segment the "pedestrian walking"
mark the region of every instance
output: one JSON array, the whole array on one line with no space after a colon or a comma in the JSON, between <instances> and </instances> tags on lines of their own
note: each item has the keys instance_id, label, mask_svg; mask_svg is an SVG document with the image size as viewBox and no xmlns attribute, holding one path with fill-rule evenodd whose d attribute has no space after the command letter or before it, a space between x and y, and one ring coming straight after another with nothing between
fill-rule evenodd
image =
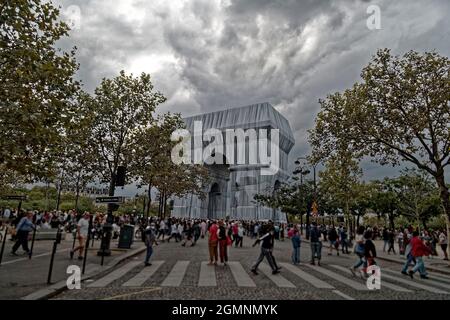
<instances>
[{"instance_id":1,"label":"pedestrian walking","mask_svg":"<svg viewBox=\"0 0 450 320\"><path fill-rule=\"evenodd\" d=\"M409 271L409 274L412 280L415 272L419 271L421 279L428 279L425 265L423 260L423 256L427 256L431 253L429 248L424 244L422 239L419 236L419 232L415 231L413 233L413 237L411 241L411 246L412 246L411 250L412 254L416 260L416 263L412 270Z\"/></svg>"},{"instance_id":2,"label":"pedestrian walking","mask_svg":"<svg viewBox=\"0 0 450 320\"><path fill-rule=\"evenodd\" d=\"M349 253L348 248L348 239L347 228L345 227L343 227L341 232L340 235L340 239L342 246L342 251L343 255L344 253L348 254Z\"/></svg>"},{"instance_id":3,"label":"pedestrian walking","mask_svg":"<svg viewBox=\"0 0 450 320\"><path fill-rule=\"evenodd\" d=\"M213 265L211 264L217 265L218 259L218 227L214 220L210 226L208 230L208 234L209 238L208 237L209 258L210 258L209 265Z\"/></svg>"},{"instance_id":4,"label":"pedestrian walking","mask_svg":"<svg viewBox=\"0 0 450 320\"><path fill-rule=\"evenodd\" d=\"M409 267L411 263L416 264L416 261L411 251L412 247L411 241L408 241L408 242L405 248L405 255L407 259L402 268L401 273L405 275L409 275L408 271L408 267Z\"/></svg>"},{"instance_id":5,"label":"pedestrian walking","mask_svg":"<svg viewBox=\"0 0 450 320\"><path fill-rule=\"evenodd\" d=\"M376 254L376 249L374 244L372 240L373 233L371 230L367 230L364 235L364 260L362 272L363 276L368 277L369 275L367 272L367 268L373 265L377 265L375 259L377 255Z\"/></svg>"},{"instance_id":6,"label":"pedestrian walking","mask_svg":"<svg viewBox=\"0 0 450 320\"><path fill-rule=\"evenodd\" d=\"M386 248L390 247L389 246L389 239L388 230L385 228L383 228L382 236L384 245L383 246L383 252L386 252Z\"/></svg>"},{"instance_id":7,"label":"pedestrian walking","mask_svg":"<svg viewBox=\"0 0 450 320\"><path fill-rule=\"evenodd\" d=\"M219 227L217 232L218 236L218 242L219 250L220 262L225 266L227 265L228 259L227 249L228 241L227 236L228 238L226 227L225 229L224 223L221 219L219 222Z\"/></svg>"},{"instance_id":8,"label":"pedestrian walking","mask_svg":"<svg viewBox=\"0 0 450 320\"><path fill-rule=\"evenodd\" d=\"M70 259L73 259L75 251L79 251L78 260L83 260L83 253L87 238L89 230L89 216L90 218L89 212L85 212L78 222L77 225L77 237L79 244L77 247L73 248L70 252Z\"/></svg>"},{"instance_id":9,"label":"pedestrian walking","mask_svg":"<svg viewBox=\"0 0 450 320\"><path fill-rule=\"evenodd\" d=\"M444 254L444 260L448 260L447 245L448 247L448 239L446 234L442 229L439 234L439 244Z\"/></svg>"},{"instance_id":10,"label":"pedestrian walking","mask_svg":"<svg viewBox=\"0 0 450 320\"><path fill-rule=\"evenodd\" d=\"M318 266L320 266L321 254L322 246L321 237L321 233L317 226L317 222L312 222L312 225L310 229L310 240L311 252L312 256L311 257L311 265L315 265L315 259L317 258L318 262Z\"/></svg>"},{"instance_id":11,"label":"pedestrian walking","mask_svg":"<svg viewBox=\"0 0 450 320\"><path fill-rule=\"evenodd\" d=\"M392 250L394 254L396 254L395 251L394 245L395 241L395 234L393 230L389 230L388 235L388 241L389 245L387 253L390 254L391 250Z\"/></svg>"},{"instance_id":12,"label":"pedestrian walking","mask_svg":"<svg viewBox=\"0 0 450 320\"><path fill-rule=\"evenodd\" d=\"M151 222L150 226L147 226L145 230L145 237L146 253L146 257L144 263L145 266L151 266L151 264L149 261L153 253L153 244L158 245L156 238L156 231L155 224Z\"/></svg>"},{"instance_id":13,"label":"pedestrian walking","mask_svg":"<svg viewBox=\"0 0 450 320\"><path fill-rule=\"evenodd\" d=\"M363 226L359 226L356 233L355 240L355 245L354 252L357 256L358 258L357 262L351 267L350 266L350 270L355 277L356 275L356 270L364 264L365 249L364 244L365 243L364 238L365 227Z\"/></svg>"},{"instance_id":14,"label":"pedestrian walking","mask_svg":"<svg viewBox=\"0 0 450 320\"><path fill-rule=\"evenodd\" d=\"M337 253L337 256L339 256L339 253L338 234L335 227L333 226L332 226L329 231L328 234L329 243L330 243L328 255L332 255L333 248L334 249L335 249Z\"/></svg>"},{"instance_id":15,"label":"pedestrian walking","mask_svg":"<svg viewBox=\"0 0 450 320\"><path fill-rule=\"evenodd\" d=\"M257 269L260 263L266 258L272 270L272 274L276 274L280 272L278 267L277 267L275 262L274 262L272 253L274 242L274 228L270 226L271 227L267 227L267 232L261 237L257 239L253 245L253 247L260 243L261 243L260 250L260 254L257 260L251 268L251 272L256 275L258 275Z\"/></svg>"},{"instance_id":16,"label":"pedestrian walking","mask_svg":"<svg viewBox=\"0 0 450 320\"><path fill-rule=\"evenodd\" d=\"M294 226L292 236L291 238L293 250L292 253L292 262L295 266L296 265L300 263L300 252L301 240L299 232L297 228L295 227Z\"/></svg>"},{"instance_id":17,"label":"pedestrian walking","mask_svg":"<svg viewBox=\"0 0 450 320\"><path fill-rule=\"evenodd\" d=\"M23 250L24 250L24 254L29 254L28 241L29 232L35 229L36 228L32 221L33 217L33 213L30 211L31 212L27 212L26 216L22 218L21 219L16 228L17 233L16 234L16 242L13 247L11 252L11 256L12 255L16 256L18 254L16 252L21 245Z\"/></svg>"},{"instance_id":18,"label":"pedestrian walking","mask_svg":"<svg viewBox=\"0 0 450 320\"><path fill-rule=\"evenodd\" d=\"M235 246L236 247L240 246L242 248L243 245L244 229L241 222L240 224L239 222L237 236L237 240Z\"/></svg>"}]
</instances>

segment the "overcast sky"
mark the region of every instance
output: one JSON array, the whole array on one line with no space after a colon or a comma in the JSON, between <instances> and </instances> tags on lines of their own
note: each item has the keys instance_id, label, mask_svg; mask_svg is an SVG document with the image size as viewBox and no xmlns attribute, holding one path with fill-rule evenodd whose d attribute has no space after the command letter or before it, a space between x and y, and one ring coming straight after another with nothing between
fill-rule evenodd
<instances>
[{"instance_id":1,"label":"overcast sky","mask_svg":"<svg viewBox=\"0 0 450 320\"><path fill-rule=\"evenodd\" d=\"M77 59L80 64L79 76L86 90L92 92L103 77L115 77L121 69L134 74L145 72L152 74L154 86L168 97L168 101L160 107L160 112L180 112L184 116L261 102L269 102L289 120L296 142L290 158L307 154L309 150L306 130L312 127L314 119L319 110L318 100L330 93L348 88L359 79L360 72L379 48L389 47L396 54L402 54L409 50L426 51L434 50L448 57L450 49L450 0L413 1L409 0L383 1L341 0L270 1L266 0L193 0L186 1L170 0L57 0L65 15L74 17L75 27L68 38L61 43L62 48L78 46ZM364 162L365 178L370 179L395 174L398 170ZM381 16L381 29L370 30L365 23L370 16L367 12L368 5L379 5ZM77 20L77 10L81 14Z\"/></svg>"}]
</instances>

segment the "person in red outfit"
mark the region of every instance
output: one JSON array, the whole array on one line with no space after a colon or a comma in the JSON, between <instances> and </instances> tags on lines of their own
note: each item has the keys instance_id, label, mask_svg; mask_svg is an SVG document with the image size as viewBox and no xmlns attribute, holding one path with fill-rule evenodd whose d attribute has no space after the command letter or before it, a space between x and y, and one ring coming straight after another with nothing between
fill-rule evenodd
<instances>
[{"instance_id":1,"label":"person in red outfit","mask_svg":"<svg viewBox=\"0 0 450 320\"><path fill-rule=\"evenodd\" d=\"M431 253L429 248L424 244L422 239L419 236L419 232L414 230L413 234L413 238L411 240L411 252L412 256L416 259L416 263L413 269L408 272L412 279L415 272L419 271L421 279L428 279L427 273L423 259L423 256L427 256Z\"/></svg>"}]
</instances>

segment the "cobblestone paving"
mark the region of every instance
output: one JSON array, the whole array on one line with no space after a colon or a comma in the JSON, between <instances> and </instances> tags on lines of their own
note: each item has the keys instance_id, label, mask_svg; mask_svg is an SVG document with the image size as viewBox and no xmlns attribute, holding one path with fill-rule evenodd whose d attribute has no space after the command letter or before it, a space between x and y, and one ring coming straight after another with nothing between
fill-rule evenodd
<instances>
[{"instance_id":1,"label":"cobblestone paving","mask_svg":"<svg viewBox=\"0 0 450 320\"><path fill-rule=\"evenodd\" d=\"M355 299L399 299L403 300L420 299L450 299L450 281L450 277L440 276L449 279L447 287L441 287L429 284L424 280L413 281L446 291L449 294L440 294L429 292L389 279L389 283L395 284L413 292L399 292L383 287L383 275L381 282L381 290L371 290L359 291L333 278L318 272L302 264L300 269L332 285L336 289L323 289L317 288L288 270L282 269L280 275L295 285L295 288L281 288L261 272L257 275L253 275L249 270L259 254L259 248L250 246L254 242L249 238L244 238L244 248L229 248L229 260L239 262L250 277L256 284L255 288L239 287L235 280L229 267L221 266L214 267L217 283L217 287L198 287L201 261L208 261L207 239L200 239L195 247L184 247L173 241L156 246L152 257L152 261L163 260L164 262L154 274L139 287L121 287L125 282L132 278L144 268L143 264L136 267L104 288L87 287L88 283L83 283L81 290L67 290L53 299L187 299L191 300L214 299L239 299L308 300L328 299L339 300L345 299L332 290L336 290ZM331 257L327 255L327 249L323 248L322 268L324 268L365 285L365 280L351 275L334 268L330 265L339 265L347 268L354 263L355 255L341 255L337 257L335 251ZM161 285L177 262L183 260L191 261L179 287L162 287ZM291 245L289 240L276 242L274 254L279 263L283 262L290 263ZM308 263L310 256L309 244L303 242L301 250L301 263ZM378 261L380 267L400 271L400 264ZM119 267L136 259L144 260L144 254L124 262ZM399 274L390 274L400 279L413 280Z\"/></svg>"}]
</instances>

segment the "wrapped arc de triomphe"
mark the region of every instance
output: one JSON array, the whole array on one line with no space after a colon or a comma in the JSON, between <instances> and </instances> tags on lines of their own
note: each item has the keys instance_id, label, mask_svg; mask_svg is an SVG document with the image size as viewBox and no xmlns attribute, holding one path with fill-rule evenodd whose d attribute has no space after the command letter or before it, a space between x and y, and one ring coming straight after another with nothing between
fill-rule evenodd
<instances>
[{"instance_id":1,"label":"wrapped arc de triomphe","mask_svg":"<svg viewBox=\"0 0 450 320\"><path fill-rule=\"evenodd\" d=\"M295 142L288 120L284 117L272 106L268 102L241 107L228 109L184 118L186 128L195 138L196 130L198 136L198 125L201 124L202 134L213 128L218 130L222 133L224 142L228 136L228 132L243 132L247 134L244 138L245 162L238 161L237 138L233 137L235 152L231 160L224 155L224 163L206 165L210 178L209 184L205 187L206 197L202 199L192 193L181 198L177 197L173 198L173 209L171 213L172 217L179 217L209 219L217 219L270 220L282 222L286 221L286 215L281 211L263 206L257 203L253 198L255 194L266 194L272 192L289 178L288 167L288 155ZM267 141L268 148L264 152L271 156L276 156L273 149L274 141L277 145L278 149L276 153L277 158L276 169L269 170L267 164L259 162L261 154L261 142ZM249 160L249 151L252 147L258 149L258 160L256 164ZM256 134L258 141L249 140L250 133ZM259 139L265 137L264 132L268 132L266 140Z\"/></svg>"}]
</instances>

